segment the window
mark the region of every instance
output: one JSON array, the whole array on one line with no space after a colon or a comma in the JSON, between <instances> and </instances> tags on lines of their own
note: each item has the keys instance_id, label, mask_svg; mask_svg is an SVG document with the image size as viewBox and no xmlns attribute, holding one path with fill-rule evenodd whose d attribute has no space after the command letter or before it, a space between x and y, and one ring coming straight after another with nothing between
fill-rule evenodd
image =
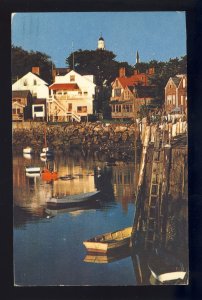
<instances>
[{"instance_id":1,"label":"window","mask_svg":"<svg viewBox=\"0 0 202 300\"><path fill-rule=\"evenodd\" d=\"M175 95L174 94L172 100L173 100L172 102L175 106L176 102L175 99Z\"/></svg>"},{"instance_id":2,"label":"window","mask_svg":"<svg viewBox=\"0 0 202 300\"><path fill-rule=\"evenodd\" d=\"M17 114L20 114L20 108L17 108Z\"/></svg>"},{"instance_id":3,"label":"window","mask_svg":"<svg viewBox=\"0 0 202 300\"><path fill-rule=\"evenodd\" d=\"M16 114L16 108L13 108L12 111L13 114Z\"/></svg>"},{"instance_id":4,"label":"window","mask_svg":"<svg viewBox=\"0 0 202 300\"><path fill-rule=\"evenodd\" d=\"M77 112L80 113L86 113L87 111L87 106L78 106L77 108Z\"/></svg>"},{"instance_id":5,"label":"window","mask_svg":"<svg viewBox=\"0 0 202 300\"><path fill-rule=\"evenodd\" d=\"M33 84L36 85L37 85L37 83L36 79L34 79Z\"/></svg>"},{"instance_id":6,"label":"window","mask_svg":"<svg viewBox=\"0 0 202 300\"><path fill-rule=\"evenodd\" d=\"M121 89L115 89L114 92L114 96L116 97L120 97L121 95Z\"/></svg>"},{"instance_id":7,"label":"window","mask_svg":"<svg viewBox=\"0 0 202 300\"><path fill-rule=\"evenodd\" d=\"M23 82L24 86L27 86L27 80L24 80L24 84Z\"/></svg>"},{"instance_id":8,"label":"window","mask_svg":"<svg viewBox=\"0 0 202 300\"><path fill-rule=\"evenodd\" d=\"M72 103L69 103L68 106L68 110L69 112L72 111Z\"/></svg>"},{"instance_id":9,"label":"window","mask_svg":"<svg viewBox=\"0 0 202 300\"><path fill-rule=\"evenodd\" d=\"M115 81L115 86L118 87L118 80Z\"/></svg>"},{"instance_id":10,"label":"window","mask_svg":"<svg viewBox=\"0 0 202 300\"><path fill-rule=\"evenodd\" d=\"M70 75L70 82L75 81L75 75Z\"/></svg>"},{"instance_id":11,"label":"window","mask_svg":"<svg viewBox=\"0 0 202 300\"><path fill-rule=\"evenodd\" d=\"M88 95L88 92L86 91L85 90L84 95Z\"/></svg>"},{"instance_id":12,"label":"window","mask_svg":"<svg viewBox=\"0 0 202 300\"><path fill-rule=\"evenodd\" d=\"M82 92L80 91L79 90L78 95L82 95Z\"/></svg>"},{"instance_id":13,"label":"window","mask_svg":"<svg viewBox=\"0 0 202 300\"><path fill-rule=\"evenodd\" d=\"M34 107L34 112L43 112L43 106L36 106L38 107Z\"/></svg>"},{"instance_id":14,"label":"window","mask_svg":"<svg viewBox=\"0 0 202 300\"><path fill-rule=\"evenodd\" d=\"M186 81L184 77L183 79L183 88L187 87L186 86Z\"/></svg>"}]
</instances>

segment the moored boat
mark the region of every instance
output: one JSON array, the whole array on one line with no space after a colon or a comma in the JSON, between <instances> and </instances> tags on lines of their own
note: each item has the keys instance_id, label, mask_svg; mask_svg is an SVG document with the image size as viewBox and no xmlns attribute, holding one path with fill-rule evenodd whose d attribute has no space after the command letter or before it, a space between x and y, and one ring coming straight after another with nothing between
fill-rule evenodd
<instances>
[{"instance_id":1,"label":"moored boat","mask_svg":"<svg viewBox=\"0 0 202 300\"><path fill-rule=\"evenodd\" d=\"M44 147L42 149L42 153L41 151L40 156L41 158L45 158L52 157L54 155L53 150L50 149L47 145L46 132L46 128L44 128Z\"/></svg>"},{"instance_id":2,"label":"moored boat","mask_svg":"<svg viewBox=\"0 0 202 300\"><path fill-rule=\"evenodd\" d=\"M54 180L58 179L58 175L57 171L52 171L46 168L44 169L43 169L41 173L42 177L42 180L47 181Z\"/></svg>"},{"instance_id":3,"label":"moored boat","mask_svg":"<svg viewBox=\"0 0 202 300\"><path fill-rule=\"evenodd\" d=\"M86 248L88 252L97 253L106 253L115 249L119 249L123 247L129 247L130 243L131 235L132 231L132 227L129 227L113 232L106 233L95 237L85 241L83 243Z\"/></svg>"},{"instance_id":4,"label":"moored boat","mask_svg":"<svg viewBox=\"0 0 202 300\"><path fill-rule=\"evenodd\" d=\"M155 249L155 253L151 255L149 259L148 266L151 272L151 274L158 282L166 284L171 284L176 281L180 282L181 281L185 280L186 276L186 271L184 266L182 262L181 262L171 254L166 251L158 250L160 249Z\"/></svg>"},{"instance_id":5,"label":"moored boat","mask_svg":"<svg viewBox=\"0 0 202 300\"><path fill-rule=\"evenodd\" d=\"M30 174L39 173L40 175L41 169L40 167L29 166L28 168L28 166L26 167L25 168L26 173Z\"/></svg>"},{"instance_id":6,"label":"moored boat","mask_svg":"<svg viewBox=\"0 0 202 300\"><path fill-rule=\"evenodd\" d=\"M99 192L99 191L96 190L96 191L85 193L78 194L74 195L68 195L60 197L54 197L50 198L47 202L47 204L51 205L59 205L74 204L86 202L91 200L97 197L94 196L97 196Z\"/></svg>"},{"instance_id":7,"label":"moored boat","mask_svg":"<svg viewBox=\"0 0 202 300\"><path fill-rule=\"evenodd\" d=\"M23 154L32 154L33 153L33 149L31 147L27 147L23 149Z\"/></svg>"}]
</instances>

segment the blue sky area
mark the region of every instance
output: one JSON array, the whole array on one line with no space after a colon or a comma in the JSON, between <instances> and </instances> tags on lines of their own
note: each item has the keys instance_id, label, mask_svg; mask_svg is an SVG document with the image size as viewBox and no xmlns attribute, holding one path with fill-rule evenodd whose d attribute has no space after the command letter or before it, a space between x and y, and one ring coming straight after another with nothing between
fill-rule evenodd
<instances>
[{"instance_id":1,"label":"blue sky area","mask_svg":"<svg viewBox=\"0 0 202 300\"><path fill-rule=\"evenodd\" d=\"M117 55L116 60L121 61L126 61L130 64L135 65L136 50L138 50L140 57L140 61L146 62L154 59L160 61L166 61L171 58L180 57L186 54L186 25L184 12L93 12L85 13L78 12L74 13L19 13L15 14L12 20L12 44L19 46L26 50L31 50L43 52L49 55L57 67L65 67L65 59L72 51L72 41L74 51L79 49L86 50L96 50L97 44L101 32L105 41L106 49L112 51Z\"/></svg>"}]
</instances>

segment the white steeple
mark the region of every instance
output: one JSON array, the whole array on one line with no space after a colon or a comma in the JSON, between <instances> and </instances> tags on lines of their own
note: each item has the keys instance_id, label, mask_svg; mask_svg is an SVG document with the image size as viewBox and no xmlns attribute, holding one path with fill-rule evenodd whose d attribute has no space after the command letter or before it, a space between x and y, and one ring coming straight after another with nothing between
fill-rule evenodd
<instances>
[{"instance_id":1,"label":"white steeple","mask_svg":"<svg viewBox=\"0 0 202 300\"><path fill-rule=\"evenodd\" d=\"M96 48L103 50L105 50L105 42L102 36L102 33L98 41L98 47Z\"/></svg>"}]
</instances>

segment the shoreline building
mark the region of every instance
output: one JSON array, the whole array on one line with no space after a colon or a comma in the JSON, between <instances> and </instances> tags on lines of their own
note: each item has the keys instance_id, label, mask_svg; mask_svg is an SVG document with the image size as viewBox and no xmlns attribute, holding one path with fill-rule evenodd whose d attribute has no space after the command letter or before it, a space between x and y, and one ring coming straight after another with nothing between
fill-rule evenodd
<instances>
[{"instance_id":1,"label":"shoreline building","mask_svg":"<svg viewBox=\"0 0 202 300\"><path fill-rule=\"evenodd\" d=\"M27 119L46 120L46 107L47 99L49 98L49 94L48 83L43 80L40 76L40 67L32 67L32 71L29 72L12 84L12 94L13 92L12 98L13 118L17 121L23 121L26 117ZM29 98L27 102L23 100L28 95L28 91L31 95L31 99L29 94ZM17 103L15 102L16 97L18 98ZM30 113L26 113L27 110Z\"/></svg>"},{"instance_id":2,"label":"shoreline building","mask_svg":"<svg viewBox=\"0 0 202 300\"><path fill-rule=\"evenodd\" d=\"M153 100L155 99L156 93L156 87L149 84L149 78L154 75L154 68L150 68L146 73L139 73L139 71L135 69L133 75L129 77L126 76L124 66L119 71L119 76L112 83L112 93L109 104L111 107L111 114L112 118L117 119L132 119L137 118L142 105L148 105L152 104Z\"/></svg>"},{"instance_id":3,"label":"shoreline building","mask_svg":"<svg viewBox=\"0 0 202 300\"><path fill-rule=\"evenodd\" d=\"M170 78L169 79L165 87L165 110L167 114L172 113L176 113L187 114L187 75L185 74L181 74Z\"/></svg>"},{"instance_id":4,"label":"shoreline building","mask_svg":"<svg viewBox=\"0 0 202 300\"><path fill-rule=\"evenodd\" d=\"M81 75L72 70L65 75L61 76L55 76L55 82L49 86L50 96L48 100L48 120L53 122L68 121L75 121L79 122L88 120L88 116L93 114L95 91L96 86L94 82L94 75Z\"/></svg>"}]
</instances>

